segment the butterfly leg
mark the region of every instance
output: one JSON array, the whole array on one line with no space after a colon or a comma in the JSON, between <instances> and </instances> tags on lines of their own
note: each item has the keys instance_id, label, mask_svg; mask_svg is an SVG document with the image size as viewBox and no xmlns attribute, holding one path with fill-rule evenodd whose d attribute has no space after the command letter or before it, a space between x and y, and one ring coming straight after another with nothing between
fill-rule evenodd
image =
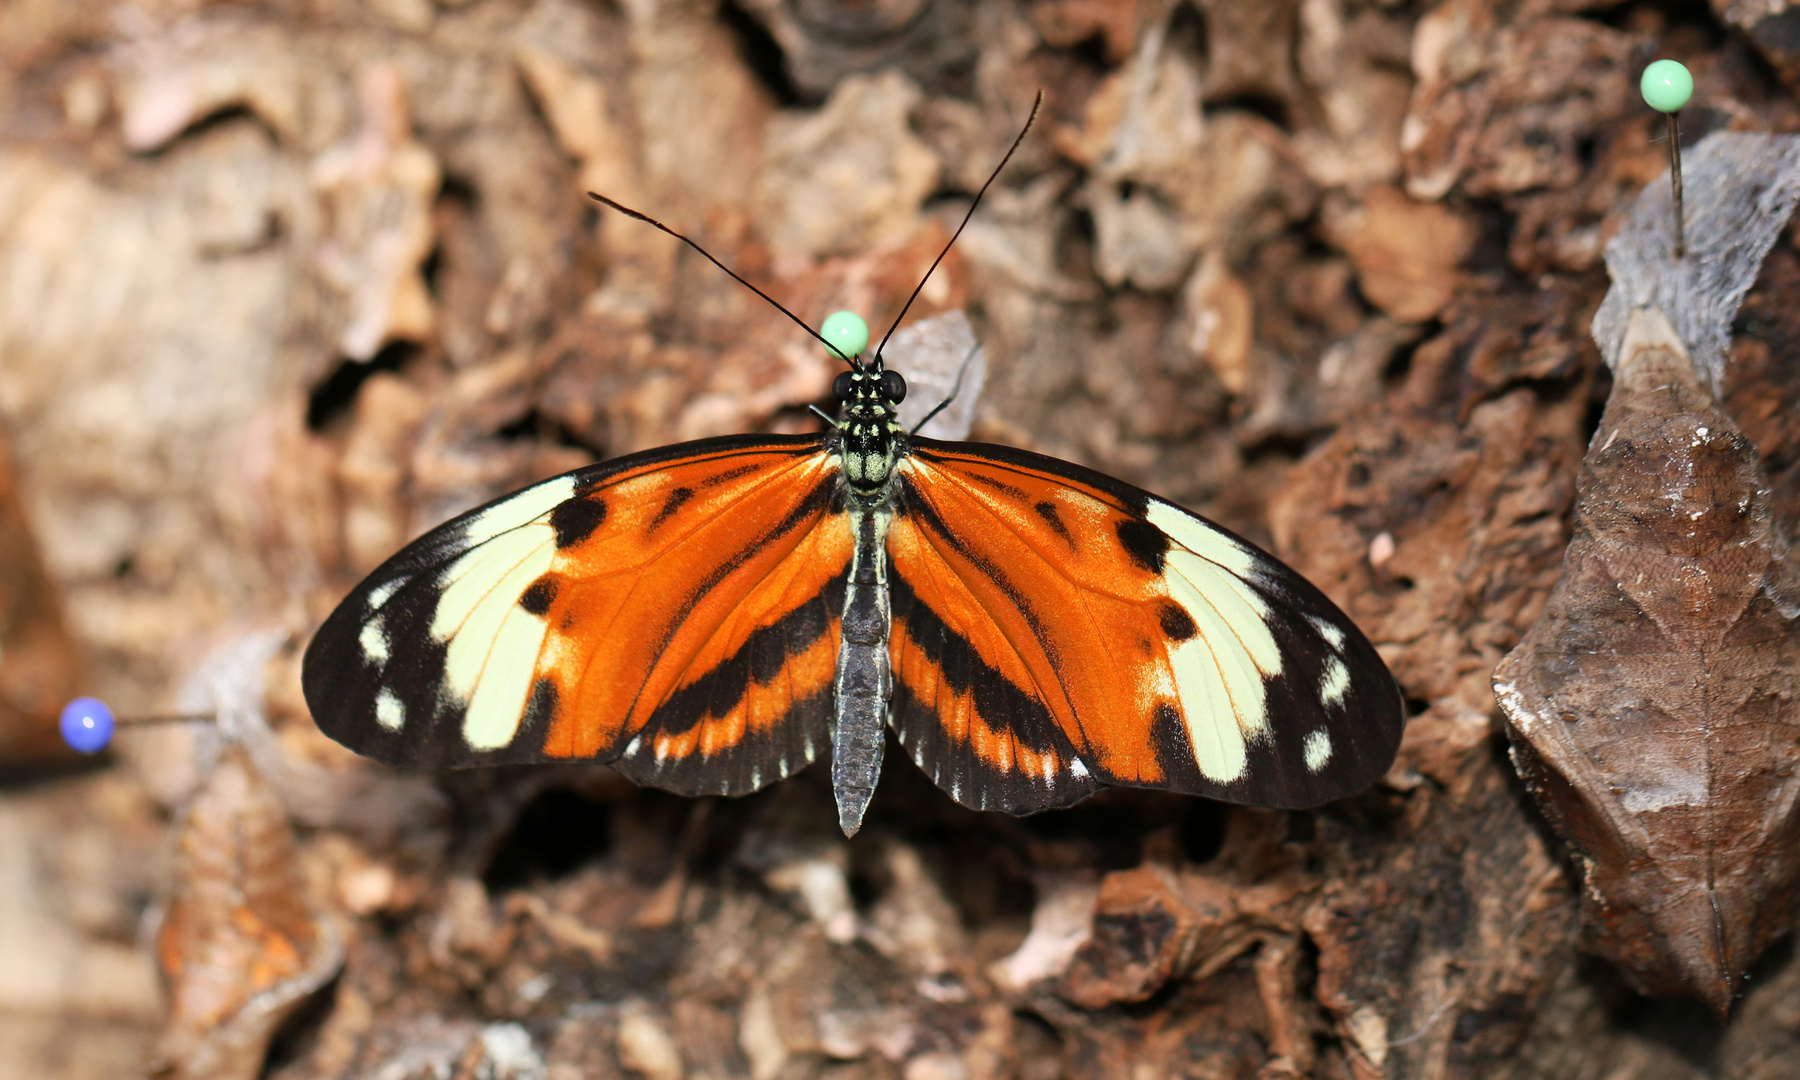
<instances>
[{"instance_id":1,"label":"butterfly leg","mask_svg":"<svg viewBox=\"0 0 1800 1080\"><path fill-rule=\"evenodd\" d=\"M885 742L886 715L893 684L889 651L890 611L886 575L885 533L892 514L883 507L866 511L850 511L855 545L846 594L835 686L835 711L833 735L833 785L842 828L847 837L855 835L880 775Z\"/></svg>"}]
</instances>

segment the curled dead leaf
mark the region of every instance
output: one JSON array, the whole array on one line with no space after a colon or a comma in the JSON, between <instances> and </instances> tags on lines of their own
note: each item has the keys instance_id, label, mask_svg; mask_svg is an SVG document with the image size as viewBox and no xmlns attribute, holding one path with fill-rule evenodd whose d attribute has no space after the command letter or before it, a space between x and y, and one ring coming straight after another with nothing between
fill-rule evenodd
<instances>
[{"instance_id":1,"label":"curled dead leaf","mask_svg":"<svg viewBox=\"0 0 1800 1080\"><path fill-rule=\"evenodd\" d=\"M1787 928L1800 871L1800 780L1800 634L1796 634L1796 588L1772 514L1770 488L1755 449L1695 375L1685 347L1659 311L1641 308L1631 318L1613 392L1579 476L1574 530L1559 583L1543 616L1494 674L1495 692L1508 719L1515 762L1536 799L1580 855L1589 943L1647 993L1700 997L1724 1019L1749 965Z\"/></svg>"}]
</instances>

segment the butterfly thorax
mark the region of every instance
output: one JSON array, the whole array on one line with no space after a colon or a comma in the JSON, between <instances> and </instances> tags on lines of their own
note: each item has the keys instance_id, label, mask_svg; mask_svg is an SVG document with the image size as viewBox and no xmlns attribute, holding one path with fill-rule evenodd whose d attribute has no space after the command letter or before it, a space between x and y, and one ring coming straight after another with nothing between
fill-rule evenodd
<instances>
[{"instance_id":1,"label":"butterfly thorax","mask_svg":"<svg viewBox=\"0 0 1800 1080\"><path fill-rule=\"evenodd\" d=\"M834 385L834 392L844 403L845 418L838 423L839 448L844 478L853 503L869 508L885 503L894 467L904 452L904 430L898 419L898 404L905 394L905 381L895 372L882 370L878 366L868 370L854 370L841 373Z\"/></svg>"}]
</instances>

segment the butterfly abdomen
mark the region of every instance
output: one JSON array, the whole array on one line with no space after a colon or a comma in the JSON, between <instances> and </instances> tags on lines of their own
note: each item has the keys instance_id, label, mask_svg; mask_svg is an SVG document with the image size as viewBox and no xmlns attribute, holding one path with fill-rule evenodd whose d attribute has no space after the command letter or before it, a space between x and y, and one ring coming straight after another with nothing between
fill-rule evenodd
<instances>
[{"instance_id":1,"label":"butterfly abdomen","mask_svg":"<svg viewBox=\"0 0 1800 1080\"><path fill-rule=\"evenodd\" d=\"M833 738L833 785L843 831L849 836L857 832L880 775L892 678L889 648L890 610L886 571L885 537L891 514L884 506L870 510L852 510L850 514L855 545L845 597L835 684L836 705Z\"/></svg>"}]
</instances>

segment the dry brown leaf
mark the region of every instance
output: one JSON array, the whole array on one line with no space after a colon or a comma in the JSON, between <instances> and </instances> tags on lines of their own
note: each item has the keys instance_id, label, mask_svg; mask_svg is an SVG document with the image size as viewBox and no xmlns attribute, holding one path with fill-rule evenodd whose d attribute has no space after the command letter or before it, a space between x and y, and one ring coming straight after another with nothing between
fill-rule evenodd
<instances>
[{"instance_id":1,"label":"dry brown leaf","mask_svg":"<svg viewBox=\"0 0 1800 1080\"><path fill-rule=\"evenodd\" d=\"M1446 0L1420 20L1413 42L1413 68L1417 82L1400 137L1408 192L1417 199L1439 200L1460 182L1467 193L1479 196L1519 192L1538 187L1568 188L1585 172L1582 143L1636 106L1635 36L1591 20L1544 13L1559 4L1527 5L1515 15L1497 0Z\"/></svg>"},{"instance_id":2,"label":"dry brown leaf","mask_svg":"<svg viewBox=\"0 0 1800 1080\"><path fill-rule=\"evenodd\" d=\"M338 344L346 357L366 361L391 340L424 341L434 331L435 313L421 270L434 244L431 208L439 190L441 171L434 156L413 137L405 85L400 70L389 63L369 67L360 78L361 126L352 140L319 156L312 165L312 181L319 194L327 223L319 254L324 276L344 293L349 307Z\"/></svg>"},{"instance_id":3,"label":"dry brown leaf","mask_svg":"<svg viewBox=\"0 0 1800 1080\"><path fill-rule=\"evenodd\" d=\"M1232 394L1243 394L1249 384L1251 351L1255 341L1255 304L1250 291L1231 271L1222 254L1215 250L1204 255L1183 288L1183 303L1191 328L1189 345L1193 352L1207 361L1223 386Z\"/></svg>"},{"instance_id":4,"label":"dry brown leaf","mask_svg":"<svg viewBox=\"0 0 1800 1080\"><path fill-rule=\"evenodd\" d=\"M1479 233L1474 223L1443 205L1414 201L1396 187L1381 185L1370 189L1359 206L1342 201L1327 201L1323 215L1326 234L1354 263L1362 290L1370 302L1402 322L1420 322L1436 316L1460 287L1457 268L1473 249Z\"/></svg>"},{"instance_id":5,"label":"dry brown leaf","mask_svg":"<svg viewBox=\"0 0 1800 1080\"><path fill-rule=\"evenodd\" d=\"M1346 607L1376 645L1410 697L1429 707L1409 721L1399 761L1459 790L1485 762L1493 704L1488 682L1494 665L1531 623L1554 577L1565 530L1561 517L1572 495L1571 473L1558 445L1534 431L1579 421L1538 402L1532 390L1520 389L1473 408L1465 426L1431 415L1373 409L1359 415L1297 468L1269 509L1278 552Z\"/></svg>"},{"instance_id":6,"label":"dry brown leaf","mask_svg":"<svg viewBox=\"0 0 1800 1080\"><path fill-rule=\"evenodd\" d=\"M1495 692L1510 722L1516 764L1540 804L1581 856L1590 947L1613 960L1646 992L1698 996L1725 1020L1746 968L1787 928L1799 873L1800 643L1793 612L1800 599L1773 516L1769 484L1754 448L1696 378L1684 347L1659 311L1633 313L1609 401L1579 478L1575 531L1544 615L1495 673Z\"/></svg>"},{"instance_id":7,"label":"dry brown leaf","mask_svg":"<svg viewBox=\"0 0 1800 1080\"><path fill-rule=\"evenodd\" d=\"M820 256L875 252L904 244L917 228L919 208L938 180L940 165L932 149L909 130L908 115L922 97L918 87L898 72L845 78L818 114L779 118L770 129L756 219L778 254Z\"/></svg>"},{"instance_id":8,"label":"dry brown leaf","mask_svg":"<svg viewBox=\"0 0 1800 1080\"><path fill-rule=\"evenodd\" d=\"M241 748L228 749L188 808L177 855L178 886L156 936L155 951L169 995L170 1013L157 1053L156 1075L174 1080L251 1080L260 1075L269 1040L283 1019L336 972L344 954L338 930L313 912L296 860L296 844L278 796Z\"/></svg>"},{"instance_id":9,"label":"dry brown leaf","mask_svg":"<svg viewBox=\"0 0 1800 1080\"><path fill-rule=\"evenodd\" d=\"M1077 45L1097 35L1102 39L1107 60L1116 63L1127 57L1135 45L1140 4L1138 0L1034 0L1028 10L1031 21L1048 45L1065 48Z\"/></svg>"}]
</instances>

